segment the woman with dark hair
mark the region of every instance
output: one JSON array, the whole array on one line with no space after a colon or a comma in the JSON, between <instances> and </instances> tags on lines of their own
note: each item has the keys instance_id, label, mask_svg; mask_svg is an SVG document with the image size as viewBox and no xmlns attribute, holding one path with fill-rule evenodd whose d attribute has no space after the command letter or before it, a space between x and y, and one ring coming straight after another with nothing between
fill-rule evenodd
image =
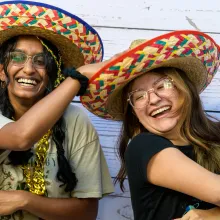
<instances>
[{"instance_id":1,"label":"woman with dark hair","mask_svg":"<svg viewBox=\"0 0 220 220\"><path fill-rule=\"evenodd\" d=\"M89 85L87 93L81 99L84 106L93 113L104 118L122 121L122 131L120 136L118 152L121 160L121 167L116 178L122 189L127 174L129 183L135 220L168 220L179 218L184 220L201 219L220 219L220 179L219 175L220 169L220 124L218 120L214 120L204 113L199 95L211 81L219 66L220 58L220 49L213 39L203 33L196 31L175 31L155 38L148 41L135 41L128 51L106 65L94 75ZM101 85L95 88L100 92L95 94L93 90L94 85Z\"/></svg>"},{"instance_id":2,"label":"woman with dark hair","mask_svg":"<svg viewBox=\"0 0 220 220\"><path fill-rule=\"evenodd\" d=\"M1 25L0 50L0 113L0 213L0 219L82 219L95 220L97 215L98 201L103 195L111 193L113 189L108 169L99 141L98 136L87 115L79 107L69 104L75 95L82 95L87 88L88 80L93 74L94 70L101 67L103 63L97 64L94 69L94 64L102 59L102 44L97 32L82 20L60 9L48 5L26 2L11 2L0 3L0 8L8 8L7 13L0 18ZM81 29L88 35L88 39L84 36L85 42L77 45L76 37L81 38ZM15 23L8 28L7 23L11 18L12 14ZM85 27L72 29L74 21ZM54 18L58 13L62 18ZM36 9L42 13L36 15ZM43 25L47 22L47 30ZM50 31L50 21L53 25ZM88 65L82 66L84 62ZM21 23L17 22L19 18Z\"/></svg>"}]
</instances>

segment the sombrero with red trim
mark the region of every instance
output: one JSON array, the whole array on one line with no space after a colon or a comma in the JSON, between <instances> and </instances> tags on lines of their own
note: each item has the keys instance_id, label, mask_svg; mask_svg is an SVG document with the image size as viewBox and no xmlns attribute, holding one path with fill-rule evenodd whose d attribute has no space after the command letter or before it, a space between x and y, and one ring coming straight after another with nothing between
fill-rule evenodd
<instances>
[{"instance_id":1,"label":"sombrero with red trim","mask_svg":"<svg viewBox=\"0 0 220 220\"><path fill-rule=\"evenodd\" d=\"M103 56L103 45L101 39L96 31L87 23L78 17L66 11L54 6L42 3L27 1L7 1L3 2L0 2L0 45L5 41L14 36L23 35L36 35L45 38L50 41L59 49L65 67L74 67L76 68L82 65L101 61Z\"/></svg>"},{"instance_id":2,"label":"sombrero with red trim","mask_svg":"<svg viewBox=\"0 0 220 220\"><path fill-rule=\"evenodd\" d=\"M122 97L123 87L129 82L142 74L159 67L172 67L180 69L185 72L190 79L194 82L199 92L203 91L211 81L219 66L220 52L220 48L212 38L206 34L198 31L188 30L176 31L165 34L152 39L143 41L137 45L132 45L134 47L107 64L91 78L87 91L81 98L81 102L88 110L96 115L106 119L121 120L123 115Z\"/></svg>"}]
</instances>

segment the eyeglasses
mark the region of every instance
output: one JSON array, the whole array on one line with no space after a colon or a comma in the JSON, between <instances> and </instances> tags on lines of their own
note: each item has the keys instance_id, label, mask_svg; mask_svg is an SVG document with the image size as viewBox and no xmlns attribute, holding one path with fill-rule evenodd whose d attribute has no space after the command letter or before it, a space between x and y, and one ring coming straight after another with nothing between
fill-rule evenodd
<instances>
[{"instance_id":1,"label":"eyeglasses","mask_svg":"<svg viewBox=\"0 0 220 220\"><path fill-rule=\"evenodd\" d=\"M140 109L148 105L149 105L150 99L150 93L154 93L161 98L167 98L173 95L174 90L175 88L173 80L169 77L164 77L155 82L152 88L146 91L141 89L138 89L133 91L128 94L128 99L127 99L133 108Z\"/></svg>"},{"instance_id":2,"label":"eyeglasses","mask_svg":"<svg viewBox=\"0 0 220 220\"><path fill-rule=\"evenodd\" d=\"M24 53L25 52L14 51L12 52L10 52L10 62L14 65L22 67L23 66L27 63L28 59L31 58L32 60L32 65L36 68L42 69L46 68L46 58L45 54L41 53L37 54L33 56L30 56Z\"/></svg>"}]
</instances>

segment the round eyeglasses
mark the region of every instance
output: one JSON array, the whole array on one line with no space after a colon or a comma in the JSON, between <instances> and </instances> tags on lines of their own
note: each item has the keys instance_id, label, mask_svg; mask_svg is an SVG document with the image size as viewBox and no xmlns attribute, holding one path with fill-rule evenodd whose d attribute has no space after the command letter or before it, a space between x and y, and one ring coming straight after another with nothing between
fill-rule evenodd
<instances>
[{"instance_id":1,"label":"round eyeglasses","mask_svg":"<svg viewBox=\"0 0 220 220\"><path fill-rule=\"evenodd\" d=\"M42 69L46 68L46 58L45 54L41 53L37 54L33 56L30 56L24 53L25 52L16 51L12 51L14 52L10 52L10 63L14 65L22 67L23 66L27 63L27 62L30 57L32 61L32 65L36 68Z\"/></svg>"},{"instance_id":2,"label":"round eyeglasses","mask_svg":"<svg viewBox=\"0 0 220 220\"><path fill-rule=\"evenodd\" d=\"M128 99L127 99L133 108L140 109L148 105L149 105L150 99L150 93L155 93L158 97L163 98L167 98L173 95L174 90L175 88L173 80L169 77L165 77L158 80L154 83L152 88L146 91L142 89L138 89L133 91L128 94Z\"/></svg>"}]
</instances>

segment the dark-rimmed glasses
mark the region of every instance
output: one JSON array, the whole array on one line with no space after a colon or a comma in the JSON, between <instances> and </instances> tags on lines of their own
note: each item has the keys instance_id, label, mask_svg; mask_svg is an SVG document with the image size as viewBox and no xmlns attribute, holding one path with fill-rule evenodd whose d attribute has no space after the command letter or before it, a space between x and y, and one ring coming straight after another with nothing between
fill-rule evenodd
<instances>
[{"instance_id":1,"label":"dark-rimmed glasses","mask_svg":"<svg viewBox=\"0 0 220 220\"><path fill-rule=\"evenodd\" d=\"M164 77L162 78L161 78L154 83L152 88L146 91L142 89L138 89L133 91L128 94L128 98L127 100L131 105L133 108L140 109L150 104L150 93L155 93L158 97L163 98L167 98L171 96L172 96L175 87L174 84L173 80L169 77Z\"/></svg>"},{"instance_id":2,"label":"dark-rimmed glasses","mask_svg":"<svg viewBox=\"0 0 220 220\"><path fill-rule=\"evenodd\" d=\"M9 53L10 59L10 63L17 66L23 67L27 62L30 57L32 61L32 64L35 68L42 69L46 68L46 58L45 54L41 53L30 56L26 54L23 52L18 51L14 51Z\"/></svg>"}]
</instances>

